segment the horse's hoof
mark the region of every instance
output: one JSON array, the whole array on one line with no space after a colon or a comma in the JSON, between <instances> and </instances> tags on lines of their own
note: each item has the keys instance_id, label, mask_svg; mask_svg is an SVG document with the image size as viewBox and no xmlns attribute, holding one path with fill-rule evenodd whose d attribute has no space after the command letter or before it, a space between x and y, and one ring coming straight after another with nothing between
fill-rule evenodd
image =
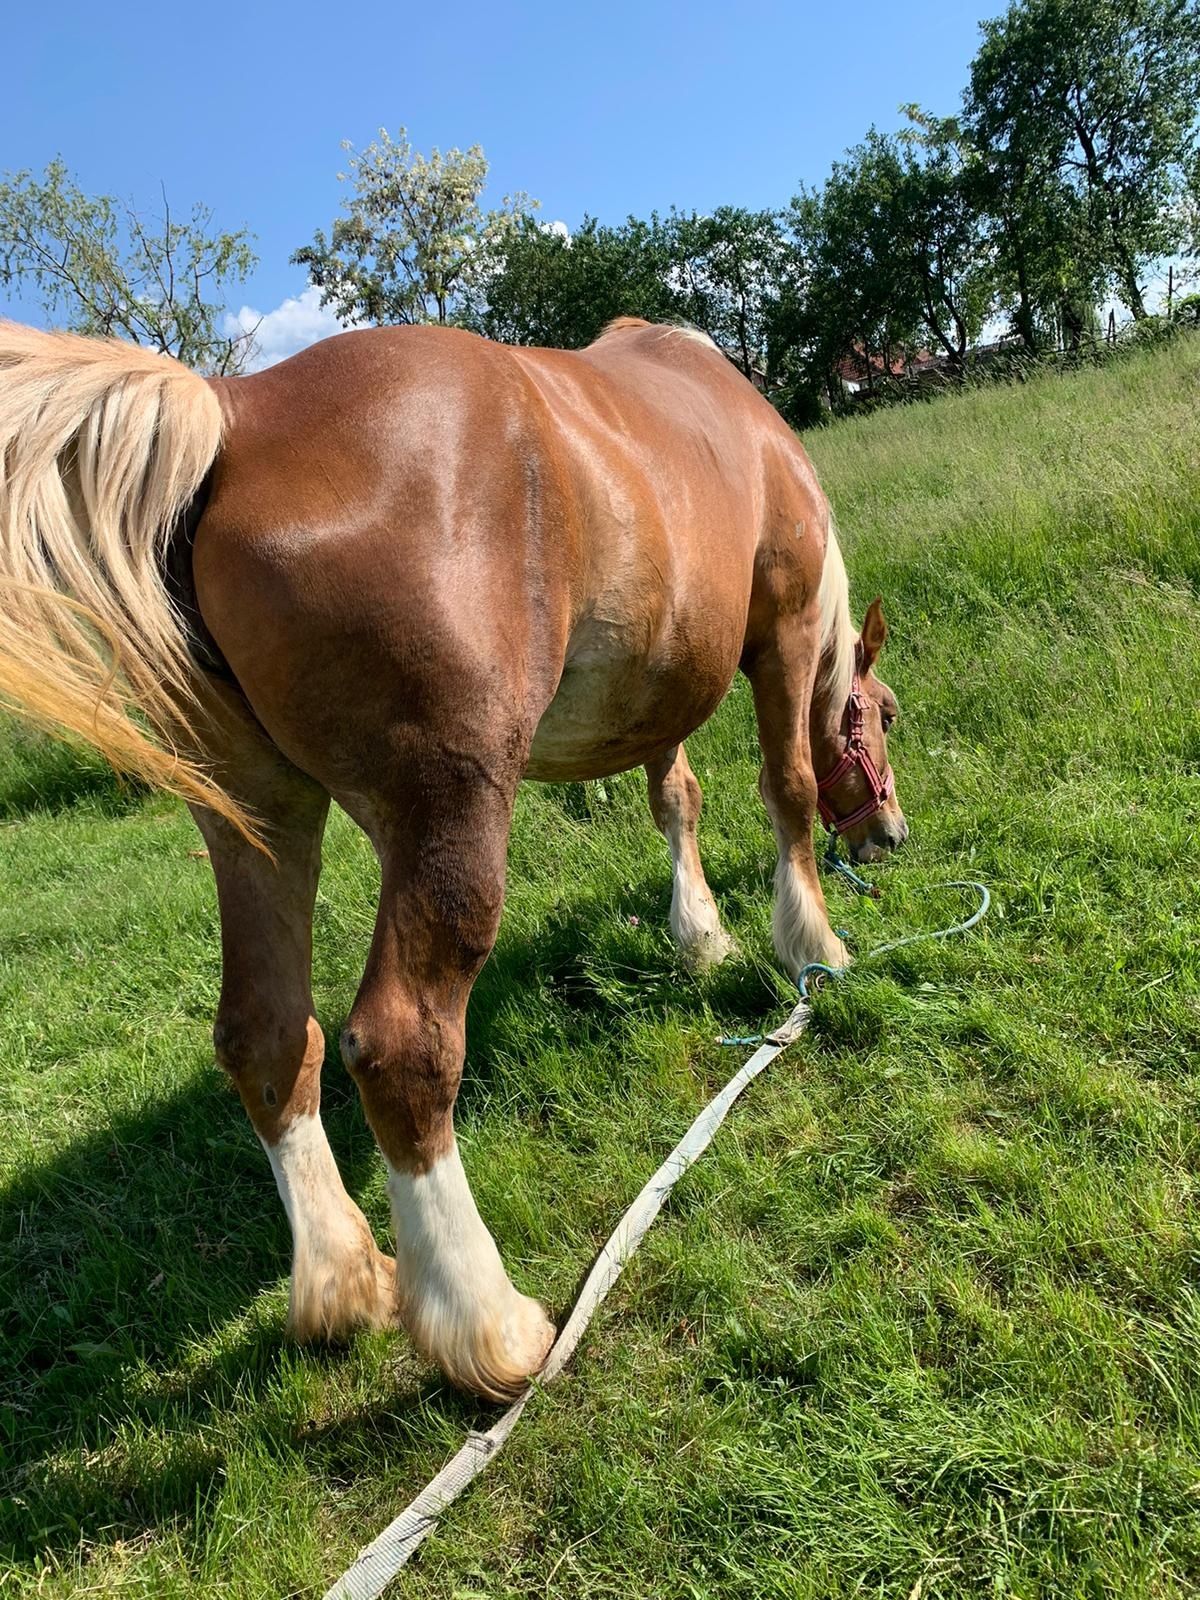
<instances>
[{"instance_id":1,"label":"horse's hoof","mask_svg":"<svg viewBox=\"0 0 1200 1600\"><path fill-rule=\"evenodd\" d=\"M737 942L722 928L718 928L704 935L683 950L684 961L694 972L703 973L711 970L738 952Z\"/></svg>"},{"instance_id":2,"label":"horse's hoof","mask_svg":"<svg viewBox=\"0 0 1200 1600\"><path fill-rule=\"evenodd\" d=\"M373 1241L359 1257L347 1257L323 1269L309 1270L301 1282L293 1271L287 1327L288 1337L295 1342L342 1344L361 1329L397 1327L394 1260L375 1248Z\"/></svg>"},{"instance_id":3,"label":"horse's hoof","mask_svg":"<svg viewBox=\"0 0 1200 1600\"><path fill-rule=\"evenodd\" d=\"M455 1385L492 1401L503 1402L516 1398L544 1364L557 1334L538 1301L513 1292L511 1303L501 1318L456 1342L455 1347L443 1352L427 1351Z\"/></svg>"}]
</instances>

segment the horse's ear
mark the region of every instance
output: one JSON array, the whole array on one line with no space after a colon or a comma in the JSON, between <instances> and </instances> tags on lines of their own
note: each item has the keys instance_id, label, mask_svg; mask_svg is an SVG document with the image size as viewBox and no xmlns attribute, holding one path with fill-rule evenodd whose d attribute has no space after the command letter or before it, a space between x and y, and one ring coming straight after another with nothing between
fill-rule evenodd
<instances>
[{"instance_id":1,"label":"horse's ear","mask_svg":"<svg viewBox=\"0 0 1200 1600\"><path fill-rule=\"evenodd\" d=\"M877 595L870 603L865 616L858 646L858 659L859 671L864 674L871 669L878 657L888 636L888 626L883 614L881 598Z\"/></svg>"}]
</instances>

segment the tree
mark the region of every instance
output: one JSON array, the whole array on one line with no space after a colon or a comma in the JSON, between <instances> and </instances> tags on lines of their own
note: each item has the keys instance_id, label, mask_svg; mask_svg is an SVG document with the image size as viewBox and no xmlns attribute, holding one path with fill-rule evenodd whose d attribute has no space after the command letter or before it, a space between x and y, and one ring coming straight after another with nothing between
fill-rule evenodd
<instances>
[{"instance_id":1,"label":"tree","mask_svg":"<svg viewBox=\"0 0 1200 1600\"><path fill-rule=\"evenodd\" d=\"M979 210L980 191L973 151L963 139L956 120L931 118L915 106L905 108L911 126L899 137L904 150L892 198L896 249L912 271L920 305L923 336L932 347L941 349L953 370L962 371L970 344L977 339L994 299L994 274Z\"/></svg>"},{"instance_id":2,"label":"tree","mask_svg":"<svg viewBox=\"0 0 1200 1600\"><path fill-rule=\"evenodd\" d=\"M479 201L490 169L480 145L423 155L412 147L403 127L394 139L382 128L378 139L359 153L346 141L349 171L337 176L353 190L327 236L318 229L311 244L297 249L290 260L307 268L311 282L321 290L321 305L332 305L342 321L376 323L446 323L465 313L481 293L502 240L537 204L521 193L504 199L500 208L485 212Z\"/></svg>"},{"instance_id":3,"label":"tree","mask_svg":"<svg viewBox=\"0 0 1200 1600\"><path fill-rule=\"evenodd\" d=\"M902 370L922 346L938 351L951 369L961 371L994 301L993 264L979 215L974 161L956 123L929 117L909 106L910 129L896 139L872 129L864 142L835 163L827 182L817 191L801 190L789 212L793 245L769 319L770 371L781 387L776 402L798 424L813 419L816 396L824 390L832 407L842 403L840 375L848 363L872 394L878 383Z\"/></svg>"},{"instance_id":4,"label":"tree","mask_svg":"<svg viewBox=\"0 0 1200 1600\"><path fill-rule=\"evenodd\" d=\"M832 259L836 246L822 237L819 197L807 196L816 205L798 207L795 231L798 249L804 252L816 241L818 251L805 259L792 284L786 286L772 314L769 332L770 398L783 415L797 427L811 426L826 410L841 411L847 404L846 378L873 399L887 388L886 378L903 370L919 346L915 311L896 302L886 306L876 299L867 272L858 285L849 281L853 275L834 270Z\"/></svg>"},{"instance_id":5,"label":"tree","mask_svg":"<svg viewBox=\"0 0 1200 1600\"><path fill-rule=\"evenodd\" d=\"M969 130L965 135L974 152L976 195L992 255L997 308L1006 312L1012 328L1032 354L1061 342L1072 344L1095 313L1106 277L1102 254L1090 228L1086 204L1042 151L1013 147L996 149L982 146Z\"/></svg>"},{"instance_id":6,"label":"tree","mask_svg":"<svg viewBox=\"0 0 1200 1600\"><path fill-rule=\"evenodd\" d=\"M917 342L921 311L916 283L897 243L896 196L904 171L894 143L872 130L865 142L836 163L820 190L801 190L791 203L789 220L796 253L802 266L771 320L772 370L785 371L793 405L802 406L801 393L825 390L831 404L837 404L842 393L837 370L848 360L862 371L868 390L873 390L879 368L890 372L898 357Z\"/></svg>"},{"instance_id":7,"label":"tree","mask_svg":"<svg viewBox=\"0 0 1200 1600\"><path fill-rule=\"evenodd\" d=\"M1146 315L1140 276L1147 264L1180 248L1187 227L1179 201L1185 173L1195 156L1200 95L1200 0L1017 0L1003 17L983 24L984 41L972 64L966 116L978 149L987 152L1011 216L1013 202L1022 207L1025 239L1070 196L1067 228L1052 227L1051 241L1059 259L1049 276L1064 269L1084 284L1098 275L1111 284L1135 319Z\"/></svg>"},{"instance_id":8,"label":"tree","mask_svg":"<svg viewBox=\"0 0 1200 1600\"><path fill-rule=\"evenodd\" d=\"M1186 169L1179 206L1183 236L1182 253L1184 259L1176 276L1179 283L1185 285L1196 280L1200 273L1200 149L1193 155Z\"/></svg>"},{"instance_id":9,"label":"tree","mask_svg":"<svg viewBox=\"0 0 1200 1600\"><path fill-rule=\"evenodd\" d=\"M666 233L657 215L647 222L632 218L614 228L587 216L573 234L541 224L528 217L503 236L492 257L492 270L483 285L479 303L467 317L468 324L490 337L512 343L577 349L591 342L608 322L623 314L659 320L678 314L678 295L670 284L671 257Z\"/></svg>"},{"instance_id":10,"label":"tree","mask_svg":"<svg viewBox=\"0 0 1200 1600\"><path fill-rule=\"evenodd\" d=\"M199 370L218 373L237 372L252 348L253 331L230 336L218 331L226 285L243 281L257 263L247 230L213 233L211 209L197 203L184 221L173 216L164 192L161 217L154 218L108 195L88 196L80 190L60 158L51 162L40 180L27 171L6 175L0 183L0 284L34 284L50 317L63 316L70 330L95 335L118 335L174 356Z\"/></svg>"},{"instance_id":11,"label":"tree","mask_svg":"<svg viewBox=\"0 0 1200 1600\"><path fill-rule=\"evenodd\" d=\"M709 216L673 211L664 219L654 213L647 222L631 217L614 228L587 216L574 234L527 219L503 236L478 306L467 320L480 331L504 341L574 348L588 344L614 318L626 314L654 320L683 319L708 333L748 376L767 362L769 326L791 255L779 215L724 206Z\"/></svg>"},{"instance_id":12,"label":"tree","mask_svg":"<svg viewBox=\"0 0 1200 1600\"><path fill-rule=\"evenodd\" d=\"M754 212L724 205L710 215L684 214L673 211L663 224L664 245L676 313L703 330L750 376L755 369L764 369L769 381L769 333L793 258L780 214L772 211Z\"/></svg>"}]
</instances>

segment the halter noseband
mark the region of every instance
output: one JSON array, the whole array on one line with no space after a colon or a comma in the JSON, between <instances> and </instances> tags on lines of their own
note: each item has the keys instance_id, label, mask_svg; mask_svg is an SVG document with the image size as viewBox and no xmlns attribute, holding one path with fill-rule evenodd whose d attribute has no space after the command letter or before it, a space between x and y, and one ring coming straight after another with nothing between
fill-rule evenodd
<instances>
[{"instance_id":1,"label":"halter noseband","mask_svg":"<svg viewBox=\"0 0 1200 1600\"><path fill-rule=\"evenodd\" d=\"M854 674L848 704L848 732L845 750L833 768L817 783L817 804L823 822L832 834L838 834L874 815L892 798L895 788L894 773L886 762L881 774L864 745L864 715L867 701L857 669ZM869 792L869 798L850 814L839 818L825 797L826 793L856 768L861 771Z\"/></svg>"}]
</instances>

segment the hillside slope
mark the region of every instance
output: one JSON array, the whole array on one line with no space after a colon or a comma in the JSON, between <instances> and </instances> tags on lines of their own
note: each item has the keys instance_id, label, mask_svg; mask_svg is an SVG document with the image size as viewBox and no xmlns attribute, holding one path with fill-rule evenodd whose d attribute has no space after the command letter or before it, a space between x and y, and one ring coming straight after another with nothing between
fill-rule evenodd
<instances>
[{"instance_id":1,"label":"hillside slope","mask_svg":"<svg viewBox=\"0 0 1200 1600\"><path fill-rule=\"evenodd\" d=\"M1090 372L840 423L808 441L844 532L857 607L881 591L894 632L882 667L903 707L892 751L913 842L879 874L881 903L829 897L860 947L951 919L961 903L936 883L967 874L990 882L996 909L981 935L898 952L822 996L813 1032L753 1089L646 1243L561 1384L539 1400L490 1476L449 1514L408 1577L405 1594L681 1597L1184 1596L1200 1593L1200 1217L1196 1203L1200 1115L1200 903L1195 882L1200 796L1200 341ZM98 767L9 726L0 730L0 1556L12 1595L315 1596L488 1411L445 1391L399 1340L364 1338L340 1356L282 1348L287 1232L258 1143L211 1061L208 1033L220 973L211 878L186 815L175 804L124 792ZM704 982L677 969L666 932L669 874L638 776L521 794L502 935L473 1000L461 1143L481 1205L522 1285L561 1311L614 1217L737 1058L713 1036L757 1028L789 1003L769 953L771 843L759 803L750 699L742 684L689 749L706 794L701 850L742 954ZM317 923L317 1000L330 1039L352 1000L372 921L373 865L364 843L340 817L331 828ZM345 1073L331 1058L324 1091L331 1135L352 1187L383 1237L387 1211L380 1170Z\"/></svg>"}]
</instances>

